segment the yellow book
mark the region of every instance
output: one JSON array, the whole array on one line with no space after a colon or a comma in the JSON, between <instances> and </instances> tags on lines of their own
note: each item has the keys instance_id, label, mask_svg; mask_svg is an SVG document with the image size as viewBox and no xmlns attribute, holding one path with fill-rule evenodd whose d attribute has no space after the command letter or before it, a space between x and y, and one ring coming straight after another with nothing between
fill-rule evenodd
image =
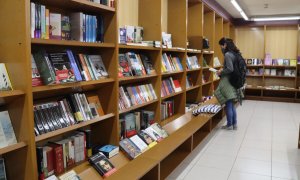
<instances>
[{"instance_id":1,"label":"yellow book","mask_svg":"<svg viewBox=\"0 0 300 180\"><path fill-rule=\"evenodd\" d=\"M154 100L154 98L151 93L149 87L146 85L144 85L146 92L146 93L150 98L150 100Z\"/></svg>"},{"instance_id":2,"label":"yellow book","mask_svg":"<svg viewBox=\"0 0 300 180\"><path fill-rule=\"evenodd\" d=\"M296 66L297 64L297 60L295 59L291 59L290 62L290 66Z\"/></svg>"}]
</instances>

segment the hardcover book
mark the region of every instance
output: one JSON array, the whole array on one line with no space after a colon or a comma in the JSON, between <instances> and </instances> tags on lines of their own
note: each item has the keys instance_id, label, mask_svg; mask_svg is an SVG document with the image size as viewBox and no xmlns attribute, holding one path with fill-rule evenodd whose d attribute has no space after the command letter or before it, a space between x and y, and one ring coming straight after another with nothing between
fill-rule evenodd
<instances>
[{"instance_id":1,"label":"hardcover book","mask_svg":"<svg viewBox=\"0 0 300 180\"><path fill-rule=\"evenodd\" d=\"M146 133L152 138L156 141L159 142L163 140L163 136L162 138L151 126L147 128L143 131Z\"/></svg>"},{"instance_id":2,"label":"hardcover book","mask_svg":"<svg viewBox=\"0 0 300 180\"><path fill-rule=\"evenodd\" d=\"M108 74L102 60L102 57L99 55L88 55L91 66L95 76L96 76L97 80L98 79L105 77L108 77Z\"/></svg>"},{"instance_id":3,"label":"hardcover book","mask_svg":"<svg viewBox=\"0 0 300 180\"><path fill-rule=\"evenodd\" d=\"M146 55L140 54L141 59L148 75L155 74L156 72L151 61Z\"/></svg>"},{"instance_id":4,"label":"hardcover book","mask_svg":"<svg viewBox=\"0 0 300 180\"><path fill-rule=\"evenodd\" d=\"M122 44L126 44L126 28L120 28L119 31L119 43Z\"/></svg>"},{"instance_id":5,"label":"hardcover book","mask_svg":"<svg viewBox=\"0 0 300 180\"><path fill-rule=\"evenodd\" d=\"M33 55L31 55L31 59L32 75L32 84L33 88L35 86L39 86L43 85L43 82L40 74L36 65L36 63L34 59Z\"/></svg>"},{"instance_id":6,"label":"hardcover book","mask_svg":"<svg viewBox=\"0 0 300 180\"><path fill-rule=\"evenodd\" d=\"M134 30L135 30L134 42L137 43L141 43L143 40L143 27L136 26Z\"/></svg>"},{"instance_id":7,"label":"hardcover book","mask_svg":"<svg viewBox=\"0 0 300 180\"><path fill-rule=\"evenodd\" d=\"M72 170L60 176L59 177L60 180L80 180L80 178L76 173L74 170Z\"/></svg>"},{"instance_id":8,"label":"hardcover book","mask_svg":"<svg viewBox=\"0 0 300 180\"><path fill-rule=\"evenodd\" d=\"M59 39L60 41L61 37L61 14L55 13L50 13L50 28L49 26L50 39Z\"/></svg>"},{"instance_id":9,"label":"hardcover book","mask_svg":"<svg viewBox=\"0 0 300 180\"><path fill-rule=\"evenodd\" d=\"M136 133L135 115L133 113L129 113L124 116L126 128L126 137L130 137L136 134L137 132Z\"/></svg>"},{"instance_id":10,"label":"hardcover book","mask_svg":"<svg viewBox=\"0 0 300 180\"><path fill-rule=\"evenodd\" d=\"M115 172L116 172L116 168L113 165L106 157L103 153L100 152L94 155L89 158L89 162L97 171L100 175L104 177L108 177L109 176Z\"/></svg>"},{"instance_id":11,"label":"hardcover book","mask_svg":"<svg viewBox=\"0 0 300 180\"><path fill-rule=\"evenodd\" d=\"M4 91L13 90L13 89L8 73L6 67L4 63L0 63L0 74L1 72L0 77L0 91Z\"/></svg>"},{"instance_id":12,"label":"hardcover book","mask_svg":"<svg viewBox=\"0 0 300 180\"><path fill-rule=\"evenodd\" d=\"M166 130L165 130L157 123L152 124L151 126L160 136L164 138L168 137L168 132L167 134Z\"/></svg>"},{"instance_id":13,"label":"hardcover book","mask_svg":"<svg viewBox=\"0 0 300 180\"><path fill-rule=\"evenodd\" d=\"M94 94L87 94L86 97L89 103L91 104L95 104L97 111L100 116L103 116L105 113L104 112L100 101L98 95Z\"/></svg>"},{"instance_id":14,"label":"hardcover book","mask_svg":"<svg viewBox=\"0 0 300 180\"><path fill-rule=\"evenodd\" d=\"M110 158L118 154L119 152L119 148L118 146L110 145L106 145L101 147L98 149L98 151L103 153L107 158Z\"/></svg>"},{"instance_id":15,"label":"hardcover book","mask_svg":"<svg viewBox=\"0 0 300 180\"><path fill-rule=\"evenodd\" d=\"M36 63L38 70L42 78L44 84L46 85L51 84L55 84L56 82L56 78L54 70L49 59L47 53L43 51L39 51L39 52L33 54L34 59Z\"/></svg>"},{"instance_id":16,"label":"hardcover book","mask_svg":"<svg viewBox=\"0 0 300 180\"><path fill-rule=\"evenodd\" d=\"M120 147L127 155L130 159L134 159L135 158L139 155L141 154L141 153L138 147L136 147L136 145L132 143L129 139L125 138L127 139L122 139L124 140L120 141Z\"/></svg>"},{"instance_id":17,"label":"hardcover book","mask_svg":"<svg viewBox=\"0 0 300 180\"><path fill-rule=\"evenodd\" d=\"M70 17L68 16L62 16L61 23L61 36L62 40L71 40L71 28Z\"/></svg>"},{"instance_id":18,"label":"hardcover book","mask_svg":"<svg viewBox=\"0 0 300 180\"><path fill-rule=\"evenodd\" d=\"M126 58L125 54L119 54L119 64L122 71L123 76L128 77L128 76L132 76L131 68L130 67L127 59Z\"/></svg>"}]
</instances>

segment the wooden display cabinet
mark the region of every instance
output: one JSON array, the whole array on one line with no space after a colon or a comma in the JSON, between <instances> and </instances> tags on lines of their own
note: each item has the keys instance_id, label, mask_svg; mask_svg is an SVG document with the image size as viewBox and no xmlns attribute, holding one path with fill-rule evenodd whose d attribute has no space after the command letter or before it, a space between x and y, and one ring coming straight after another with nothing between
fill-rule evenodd
<instances>
[{"instance_id":1,"label":"wooden display cabinet","mask_svg":"<svg viewBox=\"0 0 300 180\"><path fill-rule=\"evenodd\" d=\"M203 31L204 29L203 34L204 38L207 38L209 41L209 47L208 51L214 51L215 37L215 12L208 7L209 6L204 5L204 8Z\"/></svg>"}]
</instances>

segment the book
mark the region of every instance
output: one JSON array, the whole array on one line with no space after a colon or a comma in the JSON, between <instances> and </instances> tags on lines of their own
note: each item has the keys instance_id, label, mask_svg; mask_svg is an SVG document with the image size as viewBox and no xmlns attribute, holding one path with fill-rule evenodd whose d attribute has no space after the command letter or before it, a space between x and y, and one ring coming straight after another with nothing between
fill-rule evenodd
<instances>
[{"instance_id":1,"label":"book","mask_svg":"<svg viewBox=\"0 0 300 180\"><path fill-rule=\"evenodd\" d=\"M115 172L116 172L116 168L113 165L106 157L103 153L100 152L94 155L89 158L89 162L96 170L100 175L104 177L108 177L109 176Z\"/></svg>"},{"instance_id":2,"label":"book","mask_svg":"<svg viewBox=\"0 0 300 180\"><path fill-rule=\"evenodd\" d=\"M96 79L99 79L104 77L108 77L108 74L102 60L102 57L99 55L88 55L91 66L95 76L96 76Z\"/></svg>"},{"instance_id":3,"label":"book","mask_svg":"<svg viewBox=\"0 0 300 180\"><path fill-rule=\"evenodd\" d=\"M47 180L60 180L54 175L52 175L46 178L44 179Z\"/></svg>"},{"instance_id":4,"label":"book","mask_svg":"<svg viewBox=\"0 0 300 180\"><path fill-rule=\"evenodd\" d=\"M126 54L119 54L119 62L120 68L122 72L123 76L128 77L128 76L132 76L131 67L130 69L129 63L125 55Z\"/></svg>"},{"instance_id":5,"label":"book","mask_svg":"<svg viewBox=\"0 0 300 180\"><path fill-rule=\"evenodd\" d=\"M49 53L49 58L51 62L54 69L55 75L56 73L56 78L59 82L60 83L74 82L76 81L73 68L72 67L68 56L67 53L63 52L61 53Z\"/></svg>"},{"instance_id":6,"label":"book","mask_svg":"<svg viewBox=\"0 0 300 180\"><path fill-rule=\"evenodd\" d=\"M150 148L156 145L158 143L146 133L141 131L142 132L138 133L138 135L148 146Z\"/></svg>"},{"instance_id":7,"label":"book","mask_svg":"<svg viewBox=\"0 0 300 180\"><path fill-rule=\"evenodd\" d=\"M124 115L126 130L126 137L130 137L136 134L137 133L136 130L136 126L135 122L136 124L135 115L132 113L128 113Z\"/></svg>"},{"instance_id":8,"label":"book","mask_svg":"<svg viewBox=\"0 0 300 180\"><path fill-rule=\"evenodd\" d=\"M119 43L121 44L125 44L126 42L126 28L122 28L124 27L120 28L119 29Z\"/></svg>"},{"instance_id":9,"label":"book","mask_svg":"<svg viewBox=\"0 0 300 180\"><path fill-rule=\"evenodd\" d=\"M154 127L149 126L151 127L149 127L144 130L143 131L148 134L151 138L158 142L162 141L163 139L163 137L158 134L153 128Z\"/></svg>"},{"instance_id":10,"label":"book","mask_svg":"<svg viewBox=\"0 0 300 180\"><path fill-rule=\"evenodd\" d=\"M50 13L50 24L49 29L50 39L59 39L60 41L61 37L61 14L55 13Z\"/></svg>"},{"instance_id":11,"label":"book","mask_svg":"<svg viewBox=\"0 0 300 180\"><path fill-rule=\"evenodd\" d=\"M91 104L95 104L95 106L99 115L102 116L106 114L104 112L100 101L98 95L90 93L86 95L86 97L90 105Z\"/></svg>"},{"instance_id":12,"label":"book","mask_svg":"<svg viewBox=\"0 0 300 180\"><path fill-rule=\"evenodd\" d=\"M160 136L164 138L168 137L168 132L167 134L166 130L165 130L157 123L152 124L151 126Z\"/></svg>"},{"instance_id":13,"label":"book","mask_svg":"<svg viewBox=\"0 0 300 180\"><path fill-rule=\"evenodd\" d=\"M0 91L6 91L13 90L13 87L9 77L9 75L7 71L6 65L4 63L0 63Z\"/></svg>"},{"instance_id":14,"label":"book","mask_svg":"<svg viewBox=\"0 0 300 180\"><path fill-rule=\"evenodd\" d=\"M137 26L134 28L135 33L134 34L134 42L137 43L141 43L143 40L143 27Z\"/></svg>"},{"instance_id":15,"label":"book","mask_svg":"<svg viewBox=\"0 0 300 180\"><path fill-rule=\"evenodd\" d=\"M71 40L71 28L70 17L68 16L62 16L61 19L61 39L64 40Z\"/></svg>"},{"instance_id":16,"label":"book","mask_svg":"<svg viewBox=\"0 0 300 180\"><path fill-rule=\"evenodd\" d=\"M97 150L102 153L108 158L110 158L118 154L119 152L119 148L118 146L110 145L106 145L101 147Z\"/></svg>"},{"instance_id":17,"label":"book","mask_svg":"<svg viewBox=\"0 0 300 180\"><path fill-rule=\"evenodd\" d=\"M55 73L50 61L46 52L44 51L39 51L35 53L34 52L33 56L37 66L39 72L42 78L44 85L55 84L56 82L56 78Z\"/></svg>"},{"instance_id":18,"label":"book","mask_svg":"<svg viewBox=\"0 0 300 180\"><path fill-rule=\"evenodd\" d=\"M66 52L68 56L72 69L73 67L75 77L77 81L82 81L82 77L77 64L76 63L74 56L71 50L66 50Z\"/></svg>"},{"instance_id":19,"label":"book","mask_svg":"<svg viewBox=\"0 0 300 180\"><path fill-rule=\"evenodd\" d=\"M72 26L71 27L71 39L74 40L83 42L84 40L84 29L85 31L84 22L84 14L82 12L78 12L76 13L72 13L70 17L70 21Z\"/></svg>"},{"instance_id":20,"label":"book","mask_svg":"<svg viewBox=\"0 0 300 180\"><path fill-rule=\"evenodd\" d=\"M72 170L68 172L60 176L59 175L59 180L80 180L80 178L76 173L74 170Z\"/></svg>"},{"instance_id":21,"label":"book","mask_svg":"<svg viewBox=\"0 0 300 180\"><path fill-rule=\"evenodd\" d=\"M156 73L156 72L153 65L151 61L146 55L140 54L140 56L146 71L148 75L152 75Z\"/></svg>"},{"instance_id":22,"label":"book","mask_svg":"<svg viewBox=\"0 0 300 180\"><path fill-rule=\"evenodd\" d=\"M164 32L162 32L162 39L163 45L167 47L168 48L172 48L173 47L172 44L172 35Z\"/></svg>"},{"instance_id":23,"label":"book","mask_svg":"<svg viewBox=\"0 0 300 180\"><path fill-rule=\"evenodd\" d=\"M142 152L143 152L147 150L148 149L148 145L137 135L135 135L129 138L131 142L135 144L137 148L138 147L141 153Z\"/></svg>"},{"instance_id":24,"label":"book","mask_svg":"<svg viewBox=\"0 0 300 180\"><path fill-rule=\"evenodd\" d=\"M31 68L32 72L32 85L33 87L38 86L44 85L43 84L43 82L40 74L36 65L36 63L32 54L31 55L31 64L32 70Z\"/></svg>"},{"instance_id":25,"label":"book","mask_svg":"<svg viewBox=\"0 0 300 180\"><path fill-rule=\"evenodd\" d=\"M4 159L2 158L0 158L0 180L7 180L6 174L5 163Z\"/></svg>"},{"instance_id":26,"label":"book","mask_svg":"<svg viewBox=\"0 0 300 180\"><path fill-rule=\"evenodd\" d=\"M125 152L130 159L133 159L140 155L141 153L138 147L136 147L136 145L132 143L129 139L125 138L127 139L122 139L124 140L120 141L119 145L120 143L120 148Z\"/></svg>"},{"instance_id":27,"label":"book","mask_svg":"<svg viewBox=\"0 0 300 180\"><path fill-rule=\"evenodd\" d=\"M17 142L14 131L11 121L8 111L1 111L0 114L0 127L1 125L0 132L0 148L11 145L16 144Z\"/></svg>"},{"instance_id":28,"label":"book","mask_svg":"<svg viewBox=\"0 0 300 180\"><path fill-rule=\"evenodd\" d=\"M133 43L135 38L134 36L135 34L135 29L134 31L135 27L133 26L127 26L129 25L125 26L126 32L126 42L129 43Z\"/></svg>"}]
</instances>

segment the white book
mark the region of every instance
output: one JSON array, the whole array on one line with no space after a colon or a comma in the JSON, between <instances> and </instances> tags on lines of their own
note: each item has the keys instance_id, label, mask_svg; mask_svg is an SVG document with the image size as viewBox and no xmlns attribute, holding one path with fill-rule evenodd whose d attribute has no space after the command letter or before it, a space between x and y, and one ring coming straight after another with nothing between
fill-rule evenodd
<instances>
[{"instance_id":1,"label":"white book","mask_svg":"<svg viewBox=\"0 0 300 180\"><path fill-rule=\"evenodd\" d=\"M50 25L52 28L50 30L50 38L53 39L61 39L61 14L55 13L50 13Z\"/></svg>"},{"instance_id":2,"label":"white book","mask_svg":"<svg viewBox=\"0 0 300 180\"><path fill-rule=\"evenodd\" d=\"M147 150L148 149L148 145L137 135L135 135L129 138L131 141L133 143L139 148L141 152L143 152Z\"/></svg>"},{"instance_id":3,"label":"white book","mask_svg":"<svg viewBox=\"0 0 300 180\"><path fill-rule=\"evenodd\" d=\"M83 24L84 24L83 21L83 13L81 12L77 12L79 13L75 13L71 14L70 22L72 26L71 27L71 33L72 31L71 36L72 40L80 41L83 42L83 27L84 29Z\"/></svg>"},{"instance_id":4,"label":"white book","mask_svg":"<svg viewBox=\"0 0 300 180\"><path fill-rule=\"evenodd\" d=\"M60 176L59 177L60 180L80 180L79 176L78 176L74 170L72 170Z\"/></svg>"},{"instance_id":5,"label":"white book","mask_svg":"<svg viewBox=\"0 0 300 180\"><path fill-rule=\"evenodd\" d=\"M1 128L3 132L5 137L6 143L8 145L16 144L17 142L13 128L9 115L8 111L3 111L1 112L0 113L0 118Z\"/></svg>"},{"instance_id":6,"label":"white book","mask_svg":"<svg viewBox=\"0 0 300 180\"><path fill-rule=\"evenodd\" d=\"M7 71L6 67L4 63L0 63L0 91L11 90L13 90L11 82Z\"/></svg>"},{"instance_id":7,"label":"white book","mask_svg":"<svg viewBox=\"0 0 300 180\"><path fill-rule=\"evenodd\" d=\"M35 3L31 2L31 38L35 38Z\"/></svg>"},{"instance_id":8,"label":"white book","mask_svg":"<svg viewBox=\"0 0 300 180\"><path fill-rule=\"evenodd\" d=\"M151 126L160 136L164 138L168 137L168 133L157 123L152 124Z\"/></svg>"},{"instance_id":9,"label":"white book","mask_svg":"<svg viewBox=\"0 0 300 180\"><path fill-rule=\"evenodd\" d=\"M135 38L134 36L135 32L135 27L133 26L127 26L129 25L125 26L126 32L126 42L129 43L133 43Z\"/></svg>"},{"instance_id":10,"label":"white book","mask_svg":"<svg viewBox=\"0 0 300 180\"><path fill-rule=\"evenodd\" d=\"M161 141L163 139L151 126L147 128L143 131L146 133L153 139L156 141Z\"/></svg>"}]
</instances>

